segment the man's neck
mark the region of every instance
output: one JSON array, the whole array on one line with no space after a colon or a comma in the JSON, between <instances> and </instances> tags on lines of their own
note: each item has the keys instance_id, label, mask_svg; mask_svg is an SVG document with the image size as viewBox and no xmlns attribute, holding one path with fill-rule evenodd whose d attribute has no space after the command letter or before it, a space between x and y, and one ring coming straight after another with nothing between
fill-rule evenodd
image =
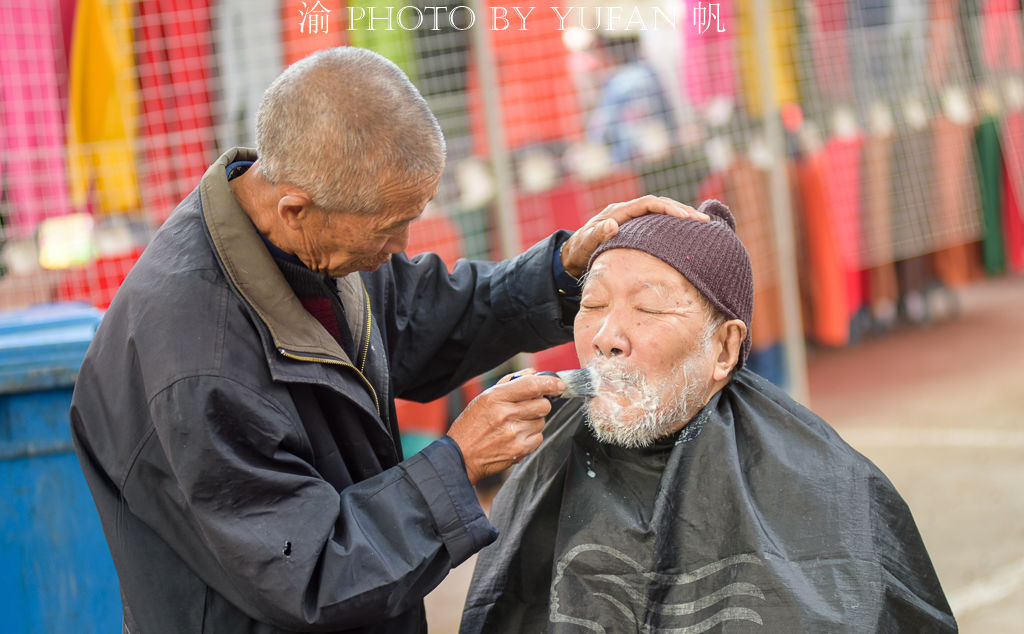
<instances>
[{"instance_id":1,"label":"man's neck","mask_svg":"<svg viewBox=\"0 0 1024 634\"><path fill-rule=\"evenodd\" d=\"M687 429L699 416L701 412L719 391L720 391L728 384L731 378L711 383L705 397L701 401L698 406L695 407L692 412L687 414L686 422L671 432L671 434L675 434L681 431L685 434Z\"/></svg>"},{"instance_id":2,"label":"man's neck","mask_svg":"<svg viewBox=\"0 0 1024 634\"><path fill-rule=\"evenodd\" d=\"M290 253L287 247L281 243L277 220L277 195L274 187L263 174L259 160L257 160L248 170L227 182L240 206L261 234L268 240L286 253Z\"/></svg>"}]
</instances>

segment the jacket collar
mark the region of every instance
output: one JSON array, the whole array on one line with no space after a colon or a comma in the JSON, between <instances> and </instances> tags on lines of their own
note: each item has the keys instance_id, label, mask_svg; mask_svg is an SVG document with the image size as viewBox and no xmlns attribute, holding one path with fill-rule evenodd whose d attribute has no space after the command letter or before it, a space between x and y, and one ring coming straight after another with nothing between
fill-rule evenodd
<instances>
[{"instance_id":1,"label":"jacket collar","mask_svg":"<svg viewBox=\"0 0 1024 634\"><path fill-rule=\"evenodd\" d=\"M234 148L224 153L206 172L200 185L203 216L217 254L229 278L245 300L264 322L278 351L301 360L354 364L338 343L303 306L286 281L248 216L239 205L228 183L225 171L228 164L240 160L256 161L255 149Z\"/></svg>"}]
</instances>

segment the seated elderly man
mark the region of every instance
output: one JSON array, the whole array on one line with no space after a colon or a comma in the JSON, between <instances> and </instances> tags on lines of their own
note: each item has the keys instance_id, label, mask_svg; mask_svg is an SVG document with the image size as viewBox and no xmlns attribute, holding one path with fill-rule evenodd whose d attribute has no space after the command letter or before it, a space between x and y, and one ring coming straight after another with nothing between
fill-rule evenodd
<instances>
[{"instance_id":1,"label":"seated elderly man","mask_svg":"<svg viewBox=\"0 0 1024 634\"><path fill-rule=\"evenodd\" d=\"M715 200L700 207L713 218L707 223L653 215L630 221L592 256L575 325L575 343L581 365L597 371L597 396L585 403L564 399L548 418L543 447L519 464L494 501L492 522L501 530L498 542L481 551L463 617L462 632L750 632L955 632L955 622L911 514L895 488L873 464L847 445L825 422L743 366L749 350L753 294L751 266L729 209Z\"/></svg>"}]
</instances>

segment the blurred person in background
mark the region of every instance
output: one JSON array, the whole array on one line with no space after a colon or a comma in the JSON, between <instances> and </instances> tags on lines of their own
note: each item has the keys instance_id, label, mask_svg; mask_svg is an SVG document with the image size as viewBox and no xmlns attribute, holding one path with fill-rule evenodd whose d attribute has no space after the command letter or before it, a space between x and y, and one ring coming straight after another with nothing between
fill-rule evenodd
<instances>
[{"instance_id":1,"label":"blurred person in background","mask_svg":"<svg viewBox=\"0 0 1024 634\"><path fill-rule=\"evenodd\" d=\"M603 31L596 39L598 50L602 52L608 66L608 76L601 88L597 102L588 119L585 133L589 141L608 145L614 163L625 164L638 160L651 161L664 158L669 152L675 133L671 104L656 72L643 58L639 33L631 31Z\"/></svg>"},{"instance_id":2,"label":"blurred person in background","mask_svg":"<svg viewBox=\"0 0 1024 634\"><path fill-rule=\"evenodd\" d=\"M514 259L498 263L460 261L451 273L435 255L405 258L411 225L435 194L445 158L444 138L424 100L396 65L367 50L341 48L317 53L290 66L265 92L257 116L256 150L234 148L223 154L155 236L110 305L80 370L71 408L71 432L119 574L126 633L280 631L423 632L426 628L422 599L452 569L497 536L478 503L472 484L513 464L538 446L548 399L565 388L557 378L534 376L488 389L456 418L448 434L413 457L402 456L393 399L432 400L521 351L537 350L567 341L578 304L579 276L594 249L630 218L649 212L700 217L692 208L652 196L610 206L575 233L559 232Z\"/></svg>"},{"instance_id":3,"label":"blurred person in background","mask_svg":"<svg viewBox=\"0 0 1024 634\"><path fill-rule=\"evenodd\" d=\"M706 631L720 625L729 631L806 632L953 632L958 628L908 507L890 482L871 462L847 445L829 425L744 366L750 347L753 283L749 256L736 235L732 213L716 200L699 208L712 217L708 223L651 215L627 222L614 237L597 248L590 262L573 334L580 364L597 372L597 395L588 401L560 399L544 426L544 444L516 467L492 503L492 520L501 532L496 543L481 551L465 606L461 633Z\"/></svg>"}]
</instances>

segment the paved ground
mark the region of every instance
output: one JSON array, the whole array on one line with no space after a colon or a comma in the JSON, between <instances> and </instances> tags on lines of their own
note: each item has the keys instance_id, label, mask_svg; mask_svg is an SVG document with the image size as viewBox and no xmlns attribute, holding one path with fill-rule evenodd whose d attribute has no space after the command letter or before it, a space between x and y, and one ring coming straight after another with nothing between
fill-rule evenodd
<instances>
[{"instance_id":1,"label":"paved ground","mask_svg":"<svg viewBox=\"0 0 1024 634\"><path fill-rule=\"evenodd\" d=\"M809 361L811 408L833 424L848 441L870 458L891 478L911 507L963 633L1006 634L1024 632L1024 486L1024 277L1006 277L973 284L962 292L962 312L956 320L920 328L905 329L840 350L811 350ZM431 634L455 634L473 561L458 567L426 601Z\"/></svg>"},{"instance_id":2,"label":"paved ground","mask_svg":"<svg viewBox=\"0 0 1024 634\"><path fill-rule=\"evenodd\" d=\"M954 321L868 341L852 349L813 354L809 361L812 408L832 423L849 442L874 461L893 481L911 507L963 633L1001 634L1024 631L1024 505L1024 307L1024 277L996 279L963 290L963 314Z\"/></svg>"}]
</instances>

